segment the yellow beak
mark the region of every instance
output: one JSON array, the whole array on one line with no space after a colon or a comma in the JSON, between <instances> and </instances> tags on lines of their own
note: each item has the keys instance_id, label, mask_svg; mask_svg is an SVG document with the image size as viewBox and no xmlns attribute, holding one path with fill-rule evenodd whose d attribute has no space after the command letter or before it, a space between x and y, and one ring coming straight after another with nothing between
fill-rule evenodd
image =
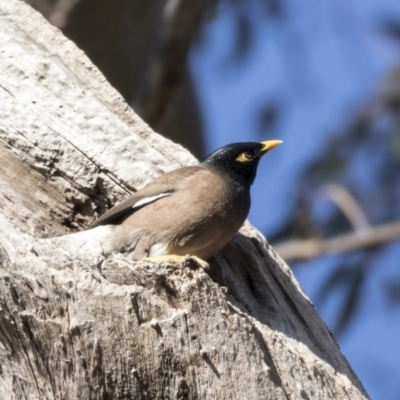
<instances>
[{"instance_id":1,"label":"yellow beak","mask_svg":"<svg viewBox=\"0 0 400 400\"><path fill-rule=\"evenodd\" d=\"M261 142L262 146L261 150L261 154L264 154L276 147L283 143L283 141L279 140L269 140L271 141L267 141Z\"/></svg>"}]
</instances>

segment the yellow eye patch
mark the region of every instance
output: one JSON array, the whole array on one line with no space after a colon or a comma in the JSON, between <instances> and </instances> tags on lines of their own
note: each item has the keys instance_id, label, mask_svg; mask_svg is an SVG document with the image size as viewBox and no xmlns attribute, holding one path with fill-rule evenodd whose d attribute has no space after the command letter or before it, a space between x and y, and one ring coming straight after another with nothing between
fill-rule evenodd
<instances>
[{"instance_id":1,"label":"yellow eye patch","mask_svg":"<svg viewBox=\"0 0 400 400\"><path fill-rule=\"evenodd\" d=\"M243 162L252 162L256 157L256 155L251 153L252 152L246 151L241 153L237 156L236 161Z\"/></svg>"}]
</instances>

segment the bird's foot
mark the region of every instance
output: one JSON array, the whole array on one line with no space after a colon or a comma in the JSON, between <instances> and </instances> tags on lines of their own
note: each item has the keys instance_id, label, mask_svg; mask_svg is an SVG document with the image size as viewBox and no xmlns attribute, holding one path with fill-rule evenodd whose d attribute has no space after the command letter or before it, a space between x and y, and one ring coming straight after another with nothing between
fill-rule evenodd
<instances>
[{"instance_id":1,"label":"bird's foot","mask_svg":"<svg viewBox=\"0 0 400 400\"><path fill-rule=\"evenodd\" d=\"M189 260L193 260L205 270L209 270L209 265L207 262L196 256L188 255L183 256L174 254L169 255L157 256L147 257L143 259L151 262L158 263L164 262L170 264L183 263Z\"/></svg>"},{"instance_id":2,"label":"bird's foot","mask_svg":"<svg viewBox=\"0 0 400 400\"><path fill-rule=\"evenodd\" d=\"M209 263L204 260L196 256L186 255L188 256L184 256L184 261L190 260L194 260L200 267L207 271L209 268Z\"/></svg>"}]
</instances>

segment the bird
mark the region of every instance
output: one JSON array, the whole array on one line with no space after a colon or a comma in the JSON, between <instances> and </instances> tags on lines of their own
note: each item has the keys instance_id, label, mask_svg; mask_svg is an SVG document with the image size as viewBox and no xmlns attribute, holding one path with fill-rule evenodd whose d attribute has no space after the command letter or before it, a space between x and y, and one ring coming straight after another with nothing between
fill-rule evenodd
<instances>
[{"instance_id":1,"label":"bird","mask_svg":"<svg viewBox=\"0 0 400 400\"><path fill-rule=\"evenodd\" d=\"M282 143L279 139L260 142L243 142L229 144L216 150L198 165L182 167L168 172L157 178L125 200L113 207L91 224L86 231L91 237L101 242L104 252L109 255L119 253L126 254L132 261L149 260L155 262L180 262L186 257L192 257L205 269L208 265L207 261L214 256L229 242L245 221L250 209L250 188L255 179L259 162L263 155Z\"/></svg>"}]
</instances>

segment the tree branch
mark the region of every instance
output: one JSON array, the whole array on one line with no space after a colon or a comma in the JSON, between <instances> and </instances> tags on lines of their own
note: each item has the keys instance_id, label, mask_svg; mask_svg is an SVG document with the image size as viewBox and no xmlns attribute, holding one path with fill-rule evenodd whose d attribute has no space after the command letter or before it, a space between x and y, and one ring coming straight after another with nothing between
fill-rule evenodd
<instances>
[{"instance_id":1,"label":"tree branch","mask_svg":"<svg viewBox=\"0 0 400 400\"><path fill-rule=\"evenodd\" d=\"M327 194L330 198L343 213L348 220L352 225L354 230L358 231L362 231L370 227L370 225L362 209L358 204L354 198L343 186L336 184L331 184L324 187L322 191Z\"/></svg>"},{"instance_id":2,"label":"tree branch","mask_svg":"<svg viewBox=\"0 0 400 400\"><path fill-rule=\"evenodd\" d=\"M400 238L400 221L383 225L377 227L373 227L352 233L348 234L344 234L334 238L325 240L319 239L295 240L280 244L276 244L274 247L278 254L287 261L294 261L305 260L333 253L337 253L363 249L370 247L381 245L386 242Z\"/></svg>"}]
</instances>

